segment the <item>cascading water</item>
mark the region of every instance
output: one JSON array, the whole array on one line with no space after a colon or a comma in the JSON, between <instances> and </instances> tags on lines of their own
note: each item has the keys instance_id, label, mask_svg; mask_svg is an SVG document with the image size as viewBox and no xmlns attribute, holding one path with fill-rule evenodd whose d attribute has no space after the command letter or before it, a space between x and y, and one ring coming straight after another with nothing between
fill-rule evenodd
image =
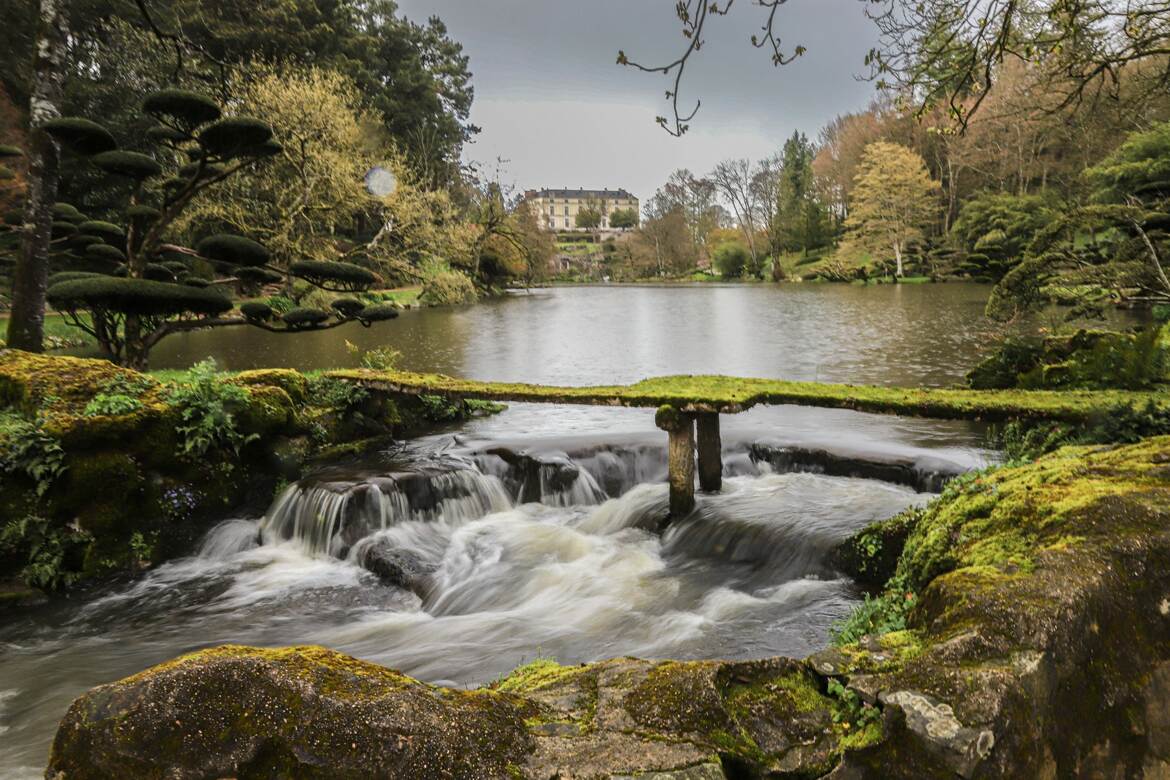
<instances>
[{"instance_id":1,"label":"cascading water","mask_svg":"<svg viewBox=\"0 0 1170 780\"><path fill-rule=\"evenodd\" d=\"M620 655L684 658L802 655L824 646L830 627L855 605L858 591L828 564L828 551L860 526L930 498L922 490L981 462L981 457L949 457L940 449L899 448L861 452L802 442L765 442L725 436L724 487L718 494L699 493L694 513L662 529L667 510L665 450L657 434L519 442L433 438L390 460L333 466L282 490L262 517L227 519L207 534L195 555L159 567L134 583L78 605L61 606L60 625L44 635L30 622L24 633L9 631L0 652L20 665L21 674L41 680L40 698L29 704L20 685L0 688L0 728L26 748L1 768L35 769L37 740L51 734L57 718L77 692L193 648L230 642L263 645L317 643L391 666L425 680L465 686L486 682L541 654L570 663ZM858 478L875 468L896 482Z\"/></svg>"}]
</instances>

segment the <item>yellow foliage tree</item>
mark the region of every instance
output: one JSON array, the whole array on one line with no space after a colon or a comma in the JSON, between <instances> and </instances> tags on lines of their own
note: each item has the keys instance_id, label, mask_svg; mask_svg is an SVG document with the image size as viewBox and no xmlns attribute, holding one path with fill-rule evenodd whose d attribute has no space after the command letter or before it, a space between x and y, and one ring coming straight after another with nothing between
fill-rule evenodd
<instances>
[{"instance_id":1,"label":"yellow foliage tree","mask_svg":"<svg viewBox=\"0 0 1170 780\"><path fill-rule=\"evenodd\" d=\"M903 256L908 244L923 237L923 231L938 214L938 185L931 179L925 163L919 154L902 145L881 141L869 145L865 148L854 182L849 213L846 223L847 239L842 251L861 250L875 254L893 251L896 277L903 276Z\"/></svg>"},{"instance_id":2,"label":"yellow foliage tree","mask_svg":"<svg viewBox=\"0 0 1170 780\"><path fill-rule=\"evenodd\" d=\"M179 227L191 232L212 226L255 237L271 251L273 264L281 268L302 259L337 259L337 232L348 230L362 211L378 207L378 201L365 192L363 181L367 170L388 155L388 148L376 138L376 118L360 109L360 95L351 80L333 71L312 67L295 70L263 70L237 82L233 90L240 102L238 113L259 117L272 126L275 139L284 150L267 165L231 178L191 206Z\"/></svg>"}]
</instances>

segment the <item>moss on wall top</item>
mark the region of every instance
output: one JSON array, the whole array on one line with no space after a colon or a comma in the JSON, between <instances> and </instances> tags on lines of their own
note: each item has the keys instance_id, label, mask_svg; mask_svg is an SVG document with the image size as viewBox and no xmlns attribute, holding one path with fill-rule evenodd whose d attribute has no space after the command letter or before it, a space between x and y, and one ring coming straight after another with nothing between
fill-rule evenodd
<instances>
[{"instance_id":1,"label":"moss on wall top","mask_svg":"<svg viewBox=\"0 0 1170 780\"><path fill-rule=\"evenodd\" d=\"M1170 408L1170 394L1126 391L1046 391L903 388L819 383L707 375L681 375L648 379L629 385L572 387L477 381L432 374L359 370L330 371L330 376L378 390L410 394L428 394L501 400L618 406L656 407L669 404L684 411L737 413L759 404L793 404L937 418L1001 420L1027 418L1085 421L1119 406L1143 406L1151 402L1161 408Z\"/></svg>"}]
</instances>

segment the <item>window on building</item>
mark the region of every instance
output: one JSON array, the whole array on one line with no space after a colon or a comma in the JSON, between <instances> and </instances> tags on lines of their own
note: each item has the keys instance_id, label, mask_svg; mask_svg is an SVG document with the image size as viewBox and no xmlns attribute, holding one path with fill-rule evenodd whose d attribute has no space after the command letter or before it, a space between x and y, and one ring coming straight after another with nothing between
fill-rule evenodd
<instances>
[{"instance_id":1,"label":"window on building","mask_svg":"<svg viewBox=\"0 0 1170 780\"><path fill-rule=\"evenodd\" d=\"M566 217L564 221L564 226L567 228L571 227L570 222L570 220Z\"/></svg>"}]
</instances>

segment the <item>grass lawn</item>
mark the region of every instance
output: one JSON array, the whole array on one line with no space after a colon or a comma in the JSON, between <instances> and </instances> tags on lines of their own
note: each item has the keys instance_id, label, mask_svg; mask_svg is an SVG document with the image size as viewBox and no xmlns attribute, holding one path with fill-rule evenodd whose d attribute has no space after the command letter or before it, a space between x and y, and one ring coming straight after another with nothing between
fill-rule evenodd
<instances>
[{"instance_id":1,"label":"grass lawn","mask_svg":"<svg viewBox=\"0 0 1170 780\"><path fill-rule=\"evenodd\" d=\"M48 348L52 349L87 346L93 343L92 337L80 329L66 321L62 315L56 314L45 314L45 334ZM9 318L7 314L2 314L0 318L0 345L3 345L7 333Z\"/></svg>"}]
</instances>

